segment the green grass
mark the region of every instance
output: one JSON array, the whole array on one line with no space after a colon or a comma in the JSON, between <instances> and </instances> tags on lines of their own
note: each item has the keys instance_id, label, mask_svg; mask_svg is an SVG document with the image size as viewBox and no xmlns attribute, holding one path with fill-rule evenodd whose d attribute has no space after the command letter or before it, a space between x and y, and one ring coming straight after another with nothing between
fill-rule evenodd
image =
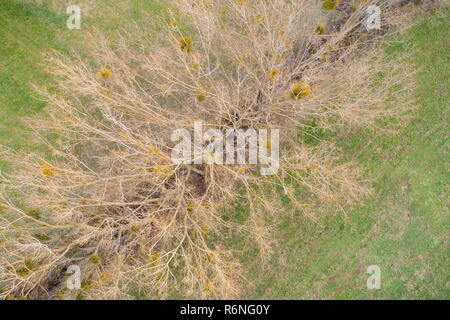
<instances>
[{"instance_id":1,"label":"green grass","mask_svg":"<svg viewBox=\"0 0 450 320\"><path fill-rule=\"evenodd\" d=\"M14 1L1 1L0 6L0 132L0 143L16 149L35 147L30 141L30 135L21 121L26 116L35 115L45 106L45 102L41 101L32 87L33 84L45 86L49 86L49 79L43 71L43 53L51 49L63 51L67 49L64 30L65 22L64 18L54 13L43 5L36 5Z\"/></svg>"},{"instance_id":2,"label":"green grass","mask_svg":"<svg viewBox=\"0 0 450 320\"><path fill-rule=\"evenodd\" d=\"M289 299L319 298L326 299L450 299L449 276L449 232L450 222L447 205L448 169L448 108L450 104L449 77L450 73L448 31L450 24L450 11L447 9L418 24L403 37L386 48L386 52L391 56L413 52L410 62L419 70L414 97L420 107L414 118L402 132L394 137L378 137L369 147L364 148L373 137L360 135L342 143L347 155L366 166L376 180L375 195L363 206L349 213L346 218L335 216L331 212L323 225L317 225L300 215L286 221L276 235L278 241L274 256L267 267L263 268L256 262L250 265L248 277L255 285L246 292L246 298ZM381 269L381 290L368 290L366 286L368 275L366 271L369 265L378 265Z\"/></svg>"}]
</instances>

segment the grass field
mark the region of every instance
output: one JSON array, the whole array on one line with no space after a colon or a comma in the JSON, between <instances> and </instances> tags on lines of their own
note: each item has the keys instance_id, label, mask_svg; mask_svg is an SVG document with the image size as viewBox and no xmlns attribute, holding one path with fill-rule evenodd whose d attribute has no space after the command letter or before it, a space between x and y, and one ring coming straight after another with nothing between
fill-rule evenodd
<instances>
[{"instance_id":1,"label":"grass field","mask_svg":"<svg viewBox=\"0 0 450 320\"><path fill-rule=\"evenodd\" d=\"M46 104L39 99L32 87L33 84L45 86L49 80L43 71L43 54L50 49L54 49L62 51L67 50L68 39L64 29L65 21L64 17L57 15L44 6L29 4L25 4L13 1L1 1L0 6L0 62L0 143L15 149L28 148L34 148L33 144L29 143L30 135L21 121L24 117L37 114Z\"/></svg>"},{"instance_id":2,"label":"grass field","mask_svg":"<svg viewBox=\"0 0 450 320\"><path fill-rule=\"evenodd\" d=\"M417 76L418 86L414 93L420 108L411 123L397 136L357 136L341 144L349 157L356 158L369 171L376 181L375 195L365 205L349 213L346 218L334 216L331 212L325 223L319 226L299 214L286 221L274 236L278 240L273 257L267 266L248 262L247 278L253 283L243 297L247 298L280 299L325 298L350 299L450 299L449 250L448 246L450 221L448 214L447 190L449 177L447 162L448 137L449 75L450 71L448 37L450 14L448 9L423 20L400 39L395 39L386 49L391 56L413 52L411 62L419 71ZM45 106L33 90L32 84L50 86L50 80L45 74L41 56L52 49L67 51L79 46L76 32L65 29L65 16L54 13L49 7L10 0L0 2L0 143L15 149L37 148L32 139L32 135L21 122L22 117L38 114ZM163 9L154 3L134 0L129 2L124 14L101 23L103 28L111 28L129 19L139 19L143 11L158 13ZM377 264L381 269L382 290L367 290L366 285L366 267ZM97 24L99 19L91 18L87 24ZM113 6L113 0L105 3Z\"/></svg>"},{"instance_id":3,"label":"grass field","mask_svg":"<svg viewBox=\"0 0 450 320\"><path fill-rule=\"evenodd\" d=\"M411 123L398 136L358 136L344 142L343 146L348 157L355 158L369 170L376 181L375 195L363 206L350 213L346 219L331 216L321 227L302 215L286 222L276 236L279 241L275 256L269 266L261 271L260 265L254 265L248 276L256 286L248 292L248 298L283 299L325 298L351 299L450 299L449 275L449 233L450 221L448 211L448 114L450 102L449 81L450 70L448 33L450 17L448 10L424 20L418 24L403 37L395 39L386 49L389 55L409 54L412 50L411 62L419 72L417 76L418 86L413 95L420 108ZM368 290L366 286L366 268L371 265L378 265L381 269L381 290Z\"/></svg>"},{"instance_id":4,"label":"grass field","mask_svg":"<svg viewBox=\"0 0 450 320\"><path fill-rule=\"evenodd\" d=\"M32 115L37 115L41 109L45 107L45 102L40 100L32 85L51 87L50 80L44 71L45 66L44 57L52 50L67 52L71 50L78 51L80 47L80 30L68 30L66 26L67 15L55 12L47 3L40 4L13 0L0 1L0 143L15 149L31 148L36 149L36 145L28 142L33 138L22 122L23 118ZM150 15L158 16L163 8L155 1L144 1L140 0L124 1L128 4L124 9L120 4L124 2L107 0L95 5L95 10L87 5L89 16L82 16L83 28L97 27L110 32L117 29L128 21L138 21ZM5 167L5 163L0 161L0 168Z\"/></svg>"}]
</instances>

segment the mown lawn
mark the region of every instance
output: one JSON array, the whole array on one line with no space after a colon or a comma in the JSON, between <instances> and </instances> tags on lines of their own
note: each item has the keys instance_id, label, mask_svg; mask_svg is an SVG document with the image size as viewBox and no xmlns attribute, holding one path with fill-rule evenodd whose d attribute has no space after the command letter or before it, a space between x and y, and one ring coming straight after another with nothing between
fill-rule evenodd
<instances>
[{"instance_id":1,"label":"mown lawn","mask_svg":"<svg viewBox=\"0 0 450 320\"><path fill-rule=\"evenodd\" d=\"M330 211L330 217L320 227L301 215L285 222L277 234L278 243L274 257L266 268L256 265L251 266L248 278L256 285L247 292L246 298L281 299L327 298L347 299L450 299L449 274L449 237L450 223L448 207L448 113L450 102L450 73L448 32L450 25L450 10L446 9L419 23L404 37L395 39L386 49L390 56L413 53L410 61L419 71L417 77L418 86L413 93L420 108L412 121L399 135L379 137L373 141L373 136L358 136L341 144L349 157L355 158L368 169L376 180L375 195L363 206L350 213L347 218L335 217ZM369 275L366 271L369 265L378 265L381 269L381 290L368 290L365 284Z\"/></svg>"}]
</instances>

